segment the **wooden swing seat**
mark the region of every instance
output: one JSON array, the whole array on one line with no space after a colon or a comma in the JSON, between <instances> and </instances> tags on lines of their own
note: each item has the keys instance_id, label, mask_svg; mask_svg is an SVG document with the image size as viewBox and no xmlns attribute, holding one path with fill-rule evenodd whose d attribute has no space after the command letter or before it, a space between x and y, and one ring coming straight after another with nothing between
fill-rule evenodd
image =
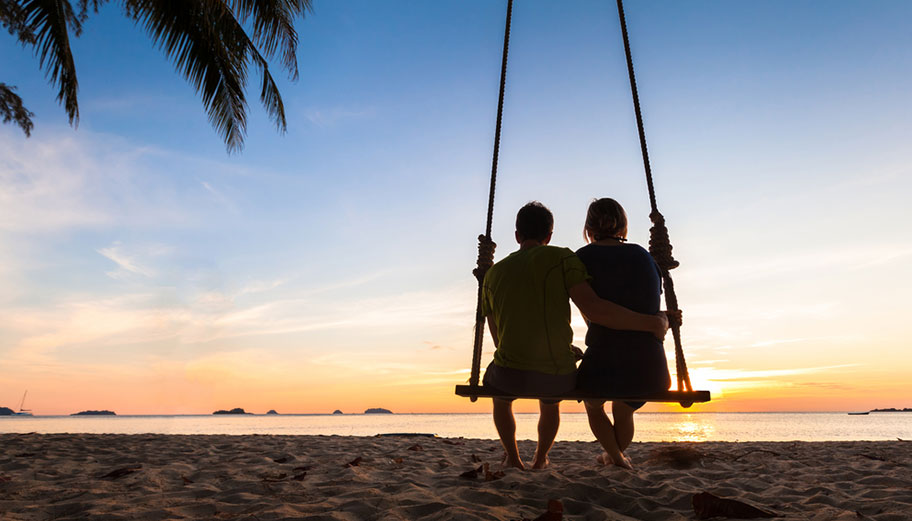
<instances>
[{"instance_id":1,"label":"wooden swing seat","mask_svg":"<svg viewBox=\"0 0 912 521\"><path fill-rule=\"evenodd\" d=\"M600 400L611 401L618 400L629 401L666 402L686 404L710 402L710 392L705 390L691 391L680 391L672 390L642 395L608 397L582 391L576 391L556 396L514 395L505 394L498 390L482 385L478 386L466 385L456 385L455 394L459 396L471 398L505 398L520 399L571 400L579 401L588 400Z\"/></svg>"}]
</instances>

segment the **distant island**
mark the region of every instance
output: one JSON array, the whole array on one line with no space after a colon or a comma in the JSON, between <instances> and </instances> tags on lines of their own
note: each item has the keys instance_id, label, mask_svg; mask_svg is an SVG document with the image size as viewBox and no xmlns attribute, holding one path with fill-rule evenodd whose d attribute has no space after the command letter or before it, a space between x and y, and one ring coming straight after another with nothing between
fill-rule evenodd
<instances>
[{"instance_id":1,"label":"distant island","mask_svg":"<svg viewBox=\"0 0 912 521\"><path fill-rule=\"evenodd\" d=\"M234 408L230 410L218 410L212 413L212 414L216 415L231 414L235 415L239 415L252 414L247 412L242 408Z\"/></svg>"},{"instance_id":2,"label":"distant island","mask_svg":"<svg viewBox=\"0 0 912 521\"><path fill-rule=\"evenodd\" d=\"M872 412L912 412L912 408L905 408L901 409L893 408L886 408L884 409L873 409L869 411Z\"/></svg>"},{"instance_id":3,"label":"distant island","mask_svg":"<svg viewBox=\"0 0 912 521\"><path fill-rule=\"evenodd\" d=\"M390 410L382 408L369 408L365 410L364 414L394 414Z\"/></svg>"},{"instance_id":4,"label":"distant island","mask_svg":"<svg viewBox=\"0 0 912 521\"><path fill-rule=\"evenodd\" d=\"M270 415L278 415L279 413L273 409L271 409L265 414Z\"/></svg>"},{"instance_id":5,"label":"distant island","mask_svg":"<svg viewBox=\"0 0 912 521\"><path fill-rule=\"evenodd\" d=\"M342 411L337 409L338 410L333 411L332 415L342 415L343 413Z\"/></svg>"},{"instance_id":6,"label":"distant island","mask_svg":"<svg viewBox=\"0 0 912 521\"><path fill-rule=\"evenodd\" d=\"M0 416L13 415L14 411L11 409L4 407L0 407Z\"/></svg>"},{"instance_id":7,"label":"distant island","mask_svg":"<svg viewBox=\"0 0 912 521\"><path fill-rule=\"evenodd\" d=\"M78 416L101 415L110 415L112 416L117 414L113 411L105 410L87 410L76 413L71 414L70 416Z\"/></svg>"}]
</instances>

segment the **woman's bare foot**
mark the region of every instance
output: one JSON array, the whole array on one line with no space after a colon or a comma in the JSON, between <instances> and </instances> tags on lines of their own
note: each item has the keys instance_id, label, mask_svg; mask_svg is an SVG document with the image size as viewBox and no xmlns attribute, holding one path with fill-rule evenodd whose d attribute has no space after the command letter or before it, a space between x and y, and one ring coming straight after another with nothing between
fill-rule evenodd
<instances>
[{"instance_id":1,"label":"woman's bare foot","mask_svg":"<svg viewBox=\"0 0 912 521\"><path fill-rule=\"evenodd\" d=\"M503 468L516 468L521 470L525 470L525 465L521 459L512 459L505 455L504 460L503 458L502 464Z\"/></svg>"},{"instance_id":2,"label":"woman's bare foot","mask_svg":"<svg viewBox=\"0 0 912 521\"><path fill-rule=\"evenodd\" d=\"M536 460L533 461L532 469L537 470L539 470L547 468L550 464L550 460L546 457L545 457L544 461L540 461Z\"/></svg>"},{"instance_id":3,"label":"woman's bare foot","mask_svg":"<svg viewBox=\"0 0 912 521\"><path fill-rule=\"evenodd\" d=\"M550 462L549 458L546 456L542 459L540 459L537 450L533 457L532 469L537 470L545 469L549 466Z\"/></svg>"},{"instance_id":4,"label":"woman's bare foot","mask_svg":"<svg viewBox=\"0 0 912 521\"><path fill-rule=\"evenodd\" d=\"M632 465L627 457L622 453L619 454L620 457L616 459L610 456L607 452L604 452L597 457L597 462L605 466L612 465L630 470L634 470L633 469Z\"/></svg>"}]
</instances>

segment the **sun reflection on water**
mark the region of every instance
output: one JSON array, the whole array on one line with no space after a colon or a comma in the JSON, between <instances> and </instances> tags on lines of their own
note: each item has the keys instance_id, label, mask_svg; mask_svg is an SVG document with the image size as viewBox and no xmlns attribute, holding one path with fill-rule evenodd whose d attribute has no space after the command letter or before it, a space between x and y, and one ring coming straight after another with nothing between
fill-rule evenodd
<instances>
[{"instance_id":1,"label":"sun reflection on water","mask_svg":"<svg viewBox=\"0 0 912 521\"><path fill-rule=\"evenodd\" d=\"M713 424L705 418L695 418L693 414L682 414L680 419L675 422L672 428L672 432L674 433L673 440L681 442L699 442L711 439L715 431Z\"/></svg>"}]
</instances>

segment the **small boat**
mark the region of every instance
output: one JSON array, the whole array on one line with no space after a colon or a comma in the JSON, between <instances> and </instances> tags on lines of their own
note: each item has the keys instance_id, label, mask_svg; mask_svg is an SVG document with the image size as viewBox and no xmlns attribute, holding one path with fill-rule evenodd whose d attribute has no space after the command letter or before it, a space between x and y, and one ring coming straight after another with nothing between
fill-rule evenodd
<instances>
[{"instance_id":1,"label":"small boat","mask_svg":"<svg viewBox=\"0 0 912 521\"><path fill-rule=\"evenodd\" d=\"M13 412L12 416L33 416L32 411L24 408L24 402L27 395L27 389L22 398L18 412Z\"/></svg>"},{"instance_id":2,"label":"small boat","mask_svg":"<svg viewBox=\"0 0 912 521\"><path fill-rule=\"evenodd\" d=\"M867 412L848 412L848 415L867 415L871 412L869 411L865 411Z\"/></svg>"}]
</instances>

